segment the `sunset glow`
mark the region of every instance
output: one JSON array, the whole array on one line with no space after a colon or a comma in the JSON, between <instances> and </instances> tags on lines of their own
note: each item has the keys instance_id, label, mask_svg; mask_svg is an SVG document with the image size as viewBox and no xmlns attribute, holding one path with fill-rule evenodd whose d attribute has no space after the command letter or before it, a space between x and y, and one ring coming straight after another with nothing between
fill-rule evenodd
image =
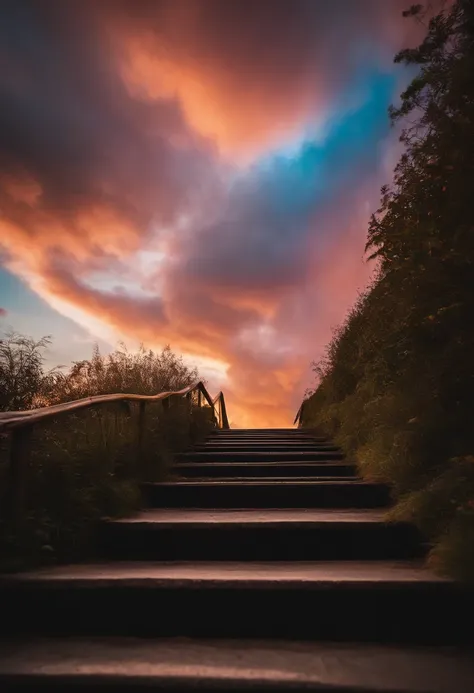
<instances>
[{"instance_id":1,"label":"sunset glow","mask_svg":"<svg viewBox=\"0 0 474 693\"><path fill-rule=\"evenodd\" d=\"M121 338L130 345L169 346L199 366L212 391L224 387L231 423L240 426L290 426L305 389L311 385L310 363L321 355L331 334L374 271L363 255L369 216L378 206L380 185L389 181L398 150L396 131L391 131L386 110L408 78L392 61L394 53L414 40L400 14L407 3L399 0L296 0L248 1L214 0L54 1L43 3L12 0L0 26L1 100L0 326L50 335L59 342L57 359L87 357L96 338L105 350ZM42 320L36 319L38 295L45 304Z\"/></svg>"}]
</instances>

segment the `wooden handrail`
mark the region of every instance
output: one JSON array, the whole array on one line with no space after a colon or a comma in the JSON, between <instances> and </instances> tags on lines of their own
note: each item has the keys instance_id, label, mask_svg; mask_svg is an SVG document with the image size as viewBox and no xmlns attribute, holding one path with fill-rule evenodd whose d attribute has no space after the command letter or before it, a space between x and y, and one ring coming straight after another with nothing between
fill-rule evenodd
<instances>
[{"instance_id":1,"label":"wooden handrail","mask_svg":"<svg viewBox=\"0 0 474 693\"><path fill-rule=\"evenodd\" d=\"M183 397L190 399L193 392L198 391L197 407L208 406L212 409L218 428L229 429L224 397L221 391L213 400L203 382L199 381L180 390L163 392L155 395L142 395L121 393L88 397L60 404L24 411L13 411L0 413L0 433L11 433L9 481L5 496L7 509L5 518L18 528L24 520L33 428L37 424L71 412L117 402L137 402L139 406L137 425L137 458L140 459L143 452L143 438L145 423L145 410L147 403L162 401L164 407L168 408L172 397Z\"/></svg>"},{"instance_id":2,"label":"wooden handrail","mask_svg":"<svg viewBox=\"0 0 474 693\"><path fill-rule=\"evenodd\" d=\"M0 432L27 426L49 418L81 409L88 408L98 405L116 402L154 402L167 399L174 396L185 396L196 390L200 391L210 407L214 408L214 402L219 398L224 398L221 391L213 401L202 381L198 382L178 391L168 391L153 395L142 395L121 393L88 397L60 404L47 406L42 408L20 411L13 411L0 413Z\"/></svg>"}]
</instances>

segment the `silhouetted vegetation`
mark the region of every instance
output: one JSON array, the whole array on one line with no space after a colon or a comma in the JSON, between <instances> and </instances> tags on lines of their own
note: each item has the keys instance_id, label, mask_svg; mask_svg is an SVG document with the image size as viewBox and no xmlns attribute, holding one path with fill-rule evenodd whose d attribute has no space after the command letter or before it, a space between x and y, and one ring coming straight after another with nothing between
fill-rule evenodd
<instances>
[{"instance_id":1,"label":"silhouetted vegetation","mask_svg":"<svg viewBox=\"0 0 474 693\"><path fill-rule=\"evenodd\" d=\"M1 525L0 547L3 568L25 566L38 562L76 559L90 554L95 526L99 518L125 516L140 506L139 484L143 480L160 480L167 476L173 455L206 436L213 424L209 408L190 408L188 400L178 399L166 410L160 402L147 404L140 455L137 448L138 404L112 404L65 414L34 426L25 520L20 528L11 529L4 520ZM120 393L153 394L181 389L198 380L197 369L188 367L168 346L159 353L142 349L131 354L122 346L105 357L95 348L91 359L75 363L66 373L58 369L45 371L43 355L50 341L46 338L38 341L15 334L5 335L0 345L1 411L22 410L102 394ZM3 508L7 506L10 435L0 435L0 496Z\"/></svg>"},{"instance_id":2,"label":"silhouetted vegetation","mask_svg":"<svg viewBox=\"0 0 474 693\"><path fill-rule=\"evenodd\" d=\"M441 571L474 578L474 227L473 206L474 150L474 3L458 0L429 21L426 36L418 48L401 51L394 60L419 70L401 97L401 106L390 108L391 121L405 125L401 138L407 147L396 168L393 185L382 188L381 207L370 221L367 248L379 263L377 276L335 333L324 358L314 366L320 384L305 406L304 425L314 425L336 439L357 460L364 477L392 482L398 500L392 516L416 521L434 544L429 561ZM424 9L418 4L404 14L424 22Z\"/></svg>"},{"instance_id":3,"label":"silhouetted vegetation","mask_svg":"<svg viewBox=\"0 0 474 693\"><path fill-rule=\"evenodd\" d=\"M34 407L54 390L56 371L46 372L43 367L44 358L43 353L51 342L49 336L37 341L31 338L15 333L7 333L0 341L0 411L12 411L30 409Z\"/></svg>"}]
</instances>

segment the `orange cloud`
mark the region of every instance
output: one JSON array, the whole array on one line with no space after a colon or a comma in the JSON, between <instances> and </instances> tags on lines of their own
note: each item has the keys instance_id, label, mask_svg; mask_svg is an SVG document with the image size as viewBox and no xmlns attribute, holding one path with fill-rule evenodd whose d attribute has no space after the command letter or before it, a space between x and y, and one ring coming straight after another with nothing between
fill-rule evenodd
<instances>
[{"instance_id":1,"label":"orange cloud","mask_svg":"<svg viewBox=\"0 0 474 693\"><path fill-rule=\"evenodd\" d=\"M132 94L141 98L158 99L177 98L191 127L218 144L220 151L238 160L245 160L282 142L294 140L305 125L314 127L325 120L331 98L342 88L360 58L352 48L355 34L359 43L369 42L381 48L377 56L381 64L393 55L407 26L400 21L405 0L389 0L389 6L373 0L337 0L329 5L308 0L277 0L270 5L264 2L242 3L217 0L188 0L184 2L166 1L155 4L143 3L117 5L112 17L107 16L109 40L120 66L120 72ZM376 31L379 40L374 44L373 36Z\"/></svg>"},{"instance_id":2,"label":"orange cloud","mask_svg":"<svg viewBox=\"0 0 474 693\"><path fill-rule=\"evenodd\" d=\"M316 100L313 89L295 89L295 96L289 110L287 99L258 89L242 91L240 80L245 78L240 74L238 82L226 71L224 66L214 65L206 70L201 63L191 61L187 65L185 56L176 56L175 61L169 60L167 50L158 44L154 37L141 36L135 39L128 39L122 47L122 75L132 94L138 96L144 95L151 99L177 98L181 104L186 117L193 129L216 142L221 152L239 160L243 160L294 136L298 126L316 106L323 107L323 99ZM261 87L265 85L266 77L261 75ZM239 108L235 108L236 96L239 101Z\"/></svg>"}]
</instances>

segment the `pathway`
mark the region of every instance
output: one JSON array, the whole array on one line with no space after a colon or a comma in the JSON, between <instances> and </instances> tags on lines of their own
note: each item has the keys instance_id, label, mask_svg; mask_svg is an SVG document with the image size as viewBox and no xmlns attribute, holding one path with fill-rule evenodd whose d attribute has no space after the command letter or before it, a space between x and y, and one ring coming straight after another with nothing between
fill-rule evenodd
<instances>
[{"instance_id":1,"label":"pathway","mask_svg":"<svg viewBox=\"0 0 474 693\"><path fill-rule=\"evenodd\" d=\"M467 587L434 576L423 567L424 545L416 530L408 524L386 524L383 513L390 502L389 490L381 484L363 482L334 445L302 429L216 431L205 444L179 456L172 481L143 485L148 508L133 518L103 523L99 533L100 563L49 568L0 580L1 633L10 640L0 647L0 690L131 690L211 690L215 691L306 690L349 692L473 693L474 675L471 652L474 595Z\"/></svg>"}]
</instances>

